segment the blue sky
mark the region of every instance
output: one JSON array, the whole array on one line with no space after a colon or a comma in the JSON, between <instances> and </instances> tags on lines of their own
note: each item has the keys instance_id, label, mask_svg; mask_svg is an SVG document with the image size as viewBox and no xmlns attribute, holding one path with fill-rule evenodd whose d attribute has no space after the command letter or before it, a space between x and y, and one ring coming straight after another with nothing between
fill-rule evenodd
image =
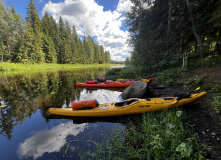
<instances>
[{"instance_id":1,"label":"blue sky","mask_svg":"<svg viewBox=\"0 0 221 160\"><path fill-rule=\"evenodd\" d=\"M129 11L131 4L130 0L35 0L36 7L39 11L40 19L46 10L57 22L62 15L62 19L69 22L70 26L75 25L76 29L79 36L85 35L89 35L93 37L97 43L101 44L105 49L110 51L112 60L125 60L126 57L130 57L130 52L131 50L127 44L126 40L127 41L129 37L128 27L126 27L124 13ZM16 11L21 14L25 19L29 0L4 0L7 6L11 7L12 4Z\"/></svg>"}]
</instances>

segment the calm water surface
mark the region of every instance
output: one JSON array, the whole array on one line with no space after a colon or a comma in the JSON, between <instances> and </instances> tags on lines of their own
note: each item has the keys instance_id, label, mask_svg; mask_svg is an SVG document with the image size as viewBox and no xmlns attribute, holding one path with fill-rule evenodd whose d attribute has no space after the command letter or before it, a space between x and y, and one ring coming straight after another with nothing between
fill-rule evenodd
<instances>
[{"instance_id":1,"label":"calm water surface","mask_svg":"<svg viewBox=\"0 0 221 160\"><path fill-rule=\"evenodd\" d=\"M120 92L100 89L101 90L88 90L80 88L75 88L75 82L84 82L89 78L95 79L96 77L101 76L108 70L105 68L98 68L94 69L81 69L69 71L55 71L35 73L15 74L8 74L0 73L0 97L1 105L6 106L0 108L0 148L1 152L0 157L1 160L32 159L79 159L79 155L85 154L88 150L92 153L97 150L96 143L112 137L111 134L115 128L125 128L125 119L116 118L96 119L89 119L77 118L67 119L64 117L48 117L45 110L45 106L57 105L61 105L64 107L70 107L72 101L78 100L97 99L100 104L101 103L121 101Z\"/></svg>"}]
</instances>

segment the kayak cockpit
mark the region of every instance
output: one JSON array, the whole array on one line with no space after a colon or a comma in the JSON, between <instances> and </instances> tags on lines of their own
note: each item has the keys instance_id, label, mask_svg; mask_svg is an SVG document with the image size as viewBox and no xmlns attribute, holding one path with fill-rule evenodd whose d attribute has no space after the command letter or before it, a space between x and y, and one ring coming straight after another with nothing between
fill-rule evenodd
<instances>
[{"instance_id":1,"label":"kayak cockpit","mask_svg":"<svg viewBox=\"0 0 221 160\"><path fill-rule=\"evenodd\" d=\"M123 107L131 104L135 102L138 102L140 100L138 99L129 99L131 100L121 101L123 102L118 102L114 104L116 107Z\"/></svg>"}]
</instances>

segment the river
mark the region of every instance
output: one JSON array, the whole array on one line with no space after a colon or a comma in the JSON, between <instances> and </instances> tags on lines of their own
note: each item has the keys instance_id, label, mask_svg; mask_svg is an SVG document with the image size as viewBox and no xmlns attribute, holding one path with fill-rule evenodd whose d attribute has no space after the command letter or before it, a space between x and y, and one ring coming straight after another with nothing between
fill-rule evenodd
<instances>
[{"instance_id":1,"label":"river","mask_svg":"<svg viewBox=\"0 0 221 160\"><path fill-rule=\"evenodd\" d=\"M4 160L29 159L78 159L83 156L90 157L92 153L97 151L97 144L105 140L110 139L113 132L116 128L124 129L127 122L127 118L123 117L91 119L79 118L52 117L47 114L45 107L48 106L60 105L64 107L70 107L72 101L95 99L100 103L114 102L122 100L120 96L121 92L101 89L97 90L87 90L83 88L75 88L75 82L85 82L89 78L94 79L102 75L111 68L89 68L87 69L78 69L67 71L49 71L30 73L22 73L18 74L12 73L0 73L0 99L2 107L0 109L0 151L1 149L0 159Z\"/></svg>"}]
</instances>

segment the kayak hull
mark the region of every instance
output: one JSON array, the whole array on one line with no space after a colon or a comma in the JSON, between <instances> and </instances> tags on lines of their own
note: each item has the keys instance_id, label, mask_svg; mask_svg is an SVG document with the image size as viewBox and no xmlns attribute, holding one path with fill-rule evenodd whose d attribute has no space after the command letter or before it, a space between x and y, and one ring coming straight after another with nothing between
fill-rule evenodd
<instances>
[{"instance_id":1,"label":"kayak hull","mask_svg":"<svg viewBox=\"0 0 221 160\"><path fill-rule=\"evenodd\" d=\"M120 79L116 80L118 81L106 80L106 78L104 82L103 82L92 80L88 80L87 82L89 83L86 83L76 82L76 86L78 87L97 88L123 88L127 87L136 82L137 82L136 80L132 80ZM142 79L138 81L142 81L149 83L153 83L151 82L155 80L155 78L151 78L153 79ZM105 77L100 77L103 78ZM97 82L99 83L96 83Z\"/></svg>"},{"instance_id":2,"label":"kayak hull","mask_svg":"<svg viewBox=\"0 0 221 160\"><path fill-rule=\"evenodd\" d=\"M79 87L84 87L99 88L122 88L127 87L134 83L134 82L129 83L115 82L109 83L91 84L76 82L76 86Z\"/></svg>"},{"instance_id":3,"label":"kayak hull","mask_svg":"<svg viewBox=\"0 0 221 160\"><path fill-rule=\"evenodd\" d=\"M193 94L188 98L184 98L174 103L176 101L175 97L150 98L144 99L140 99L134 98L130 99L120 102L112 103L100 104L99 106L92 109L82 110L72 110L72 108L49 108L49 113L52 115L72 116L79 117L99 117L114 116L131 114L135 114L154 111L162 110L171 108L176 107L178 107L186 105L194 105L198 103L203 99L207 92L202 92L200 93Z\"/></svg>"}]
</instances>

